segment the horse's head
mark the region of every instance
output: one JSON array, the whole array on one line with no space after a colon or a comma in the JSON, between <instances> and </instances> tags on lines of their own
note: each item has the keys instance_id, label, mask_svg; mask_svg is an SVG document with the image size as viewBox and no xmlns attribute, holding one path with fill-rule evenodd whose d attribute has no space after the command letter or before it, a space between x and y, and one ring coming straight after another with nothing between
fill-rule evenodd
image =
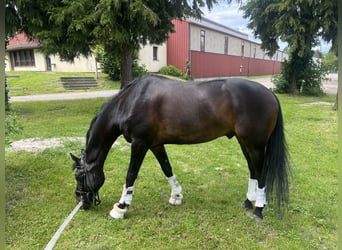
<instances>
[{"instance_id":1,"label":"horse's head","mask_svg":"<svg viewBox=\"0 0 342 250\"><path fill-rule=\"evenodd\" d=\"M101 202L98 194L98 190L100 189L103 184L105 179L104 174L102 169L97 169L95 165L97 163L87 164L85 158L86 156L83 150L82 152L82 156L83 157L79 158L70 153L71 158L74 162L72 169L75 170L75 177L77 184L75 192L76 200L78 202L82 201L83 203L82 209L89 209L92 204L97 205Z\"/></svg>"}]
</instances>

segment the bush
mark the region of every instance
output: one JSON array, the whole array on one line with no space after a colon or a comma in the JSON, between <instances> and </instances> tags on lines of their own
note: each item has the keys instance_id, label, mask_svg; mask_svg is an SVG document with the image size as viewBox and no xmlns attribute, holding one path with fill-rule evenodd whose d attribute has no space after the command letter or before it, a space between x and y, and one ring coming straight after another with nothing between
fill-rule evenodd
<instances>
[{"instance_id":1,"label":"bush","mask_svg":"<svg viewBox=\"0 0 342 250\"><path fill-rule=\"evenodd\" d=\"M102 71L108 75L110 79L115 81L119 81L121 77L120 72L120 61L118 58L114 58L108 55L104 55L101 59L100 62Z\"/></svg>"},{"instance_id":2,"label":"bush","mask_svg":"<svg viewBox=\"0 0 342 250\"><path fill-rule=\"evenodd\" d=\"M323 80L325 80L327 73L327 72L322 66L321 62L311 62L310 66L304 74L306 76L302 83L300 87L300 93L304 95L315 96L321 96L325 93L323 91L322 84Z\"/></svg>"},{"instance_id":3,"label":"bush","mask_svg":"<svg viewBox=\"0 0 342 250\"><path fill-rule=\"evenodd\" d=\"M171 76L178 77L185 80L189 80L192 79L191 77L186 75L187 74L183 74L181 70L180 70L176 67L172 65L168 65L161 68L158 72L160 74Z\"/></svg>"},{"instance_id":4,"label":"bush","mask_svg":"<svg viewBox=\"0 0 342 250\"><path fill-rule=\"evenodd\" d=\"M120 81L121 77L121 73L120 68L121 65L120 60L121 60L119 56L114 56L110 55L104 51L101 47L97 47L95 50L95 54L97 58L97 59L100 63L103 72L107 74L111 80L118 81ZM134 55L133 66L133 77L139 77L147 74L148 72L145 65L139 65L139 63L136 55Z\"/></svg>"},{"instance_id":5,"label":"bush","mask_svg":"<svg viewBox=\"0 0 342 250\"><path fill-rule=\"evenodd\" d=\"M183 77L183 73L176 67L172 65L167 66L163 67L159 70L158 74L159 73L165 75L179 77Z\"/></svg>"},{"instance_id":6,"label":"bush","mask_svg":"<svg viewBox=\"0 0 342 250\"><path fill-rule=\"evenodd\" d=\"M5 145L9 145L10 142L9 135L14 134L21 134L23 128L22 127L17 121L17 117L16 113L12 112L6 112L5 121Z\"/></svg>"},{"instance_id":7,"label":"bush","mask_svg":"<svg viewBox=\"0 0 342 250\"><path fill-rule=\"evenodd\" d=\"M133 77L139 77L147 74L148 72L148 71L145 65L144 64L140 65L139 66L138 60L134 60L133 63Z\"/></svg>"},{"instance_id":8,"label":"bush","mask_svg":"<svg viewBox=\"0 0 342 250\"><path fill-rule=\"evenodd\" d=\"M319 61L314 61L311 59L305 67L298 67L295 74L292 70L293 65L286 61L282 65L281 73L273 78L272 80L275 85L275 92L280 93L298 93L303 95L314 96L320 96L324 94L322 87L322 82L325 78L327 72ZM295 82L295 92L291 88L291 82L293 79ZM297 70L302 68L304 70Z\"/></svg>"},{"instance_id":9,"label":"bush","mask_svg":"<svg viewBox=\"0 0 342 250\"><path fill-rule=\"evenodd\" d=\"M275 75L273 76L271 81L273 82L275 87L274 90L277 93L290 93L290 84L286 77L289 74L285 71L290 67L287 67L287 61L286 61L282 63L281 68L281 72L277 75Z\"/></svg>"}]
</instances>

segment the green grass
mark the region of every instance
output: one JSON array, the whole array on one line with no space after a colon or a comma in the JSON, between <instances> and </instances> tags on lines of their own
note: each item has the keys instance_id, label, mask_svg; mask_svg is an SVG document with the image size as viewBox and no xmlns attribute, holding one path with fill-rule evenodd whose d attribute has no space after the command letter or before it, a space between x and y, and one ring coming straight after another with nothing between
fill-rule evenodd
<instances>
[{"instance_id":1,"label":"green grass","mask_svg":"<svg viewBox=\"0 0 342 250\"><path fill-rule=\"evenodd\" d=\"M94 73L76 73L66 72L41 72L19 71L10 71L5 74L11 76L19 76L19 78L8 78L8 88L20 88L20 90L10 90L10 96L27 95L40 94L53 93L57 93L70 92L70 90L65 90L61 81L60 82L60 77L72 76L83 77L95 77ZM89 89L90 91L102 89L120 89L120 83L111 81L106 74L99 73L99 78L97 79L98 87Z\"/></svg>"},{"instance_id":2,"label":"green grass","mask_svg":"<svg viewBox=\"0 0 342 250\"><path fill-rule=\"evenodd\" d=\"M102 203L91 210L78 212L57 242L56 249L337 249L337 114L327 105L302 106L302 104L318 101L334 102L334 95L321 98L279 95L284 114L287 139L291 156L293 174L290 187L290 202L287 213L282 219L275 214L271 204L264 211L265 219L259 223L247 216L241 204L245 197L248 178L248 169L236 139L221 138L205 144L177 146L172 144L166 146L175 173L183 188L184 204L178 207L167 205L170 188L157 162L150 152L146 157L136 182L133 202L124 220L108 220L108 213L121 194L130 154L129 145L121 137L118 144L111 149L105 164L106 181L100 192ZM70 167L72 162L68 154L72 152L79 155L83 143L67 142L63 147L48 149L39 153L17 152L6 152L6 239L7 249L42 249L48 242L75 205L73 194L75 186L75 181ZM24 127L23 134L12 136L12 140L37 137L46 138L67 136L84 137L91 119L106 99L101 99L67 101L43 102L12 103L12 108L19 114L19 121Z\"/></svg>"}]
</instances>

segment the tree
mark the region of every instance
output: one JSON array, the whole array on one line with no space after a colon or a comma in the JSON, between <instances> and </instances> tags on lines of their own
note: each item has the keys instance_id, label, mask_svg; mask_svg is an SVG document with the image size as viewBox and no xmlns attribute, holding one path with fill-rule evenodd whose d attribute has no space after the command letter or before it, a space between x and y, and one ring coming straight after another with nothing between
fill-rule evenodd
<instances>
[{"instance_id":1,"label":"tree","mask_svg":"<svg viewBox=\"0 0 342 250\"><path fill-rule=\"evenodd\" d=\"M54 0L50 1L40 0L16 0L17 13L22 23L22 30L39 40L42 45L42 51L46 54L59 54L63 59L71 61L77 56L90 54L95 45L101 45L108 55L121 58L121 76L122 86L132 79L132 70L133 52L149 42L158 44L164 42L167 38L168 33L173 31L172 20L191 16L200 17L202 13L200 8L207 6L209 10L218 0L178 0L174 1L150 0L77 0Z\"/></svg>"},{"instance_id":2,"label":"tree","mask_svg":"<svg viewBox=\"0 0 342 250\"><path fill-rule=\"evenodd\" d=\"M328 42L332 42L332 50L337 51L337 1L333 0L328 0L324 1L318 0L309 0L305 1L299 0L267 0L263 1L255 0L249 0L242 8L245 18L249 18L250 22L247 26L252 29L256 37L260 38L262 42L262 48L268 51L269 55L273 55L278 48L278 40L289 43L289 61L284 63L282 72L286 72L285 78L288 83L288 87L287 92L298 92L301 87L312 84L307 80L308 74L312 74L312 69L315 65L312 59L313 53L312 48L318 45L321 38Z\"/></svg>"},{"instance_id":3,"label":"tree","mask_svg":"<svg viewBox=\"0 0 342 250\"><path fill-rule=\"evenodd\" d=\"M18 15L17 14L15 3L13 0L6 0L5 5L5 49L6 47L8 42L8 38L10 38L17 30L20 25L20 20ZM5 110L8 111L10 110L9 93L7 81L7 78L5 78ZM7 122L6 125L7 127Z\"/></svg>"},{"instance_id":4,"label":"tree","mask_svg":"<svg viewBox=\"0 0 342 250\"><path fill-rule=\"evenodd\" d=\"M13 35L17 30L20 26L20 19L17 13L15 1L11 0L6 0L5 5L5 40L5 44L7 43L7 39Z\"/></svg>"}]
</instances>

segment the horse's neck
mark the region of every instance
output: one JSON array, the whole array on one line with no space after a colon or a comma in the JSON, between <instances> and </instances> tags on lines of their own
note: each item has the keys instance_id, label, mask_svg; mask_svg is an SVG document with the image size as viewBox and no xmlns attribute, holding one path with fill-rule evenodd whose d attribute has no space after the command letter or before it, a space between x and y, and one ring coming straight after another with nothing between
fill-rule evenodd
<instances>
[{"instance_id":1,"label":"horse's neck","mask_svg":"<svg viewBox=\"0 0 342 250\"><path fill-rule=\"evenodd\" d=\"M103 116L97 117L96 121L93 122L89 132L88 133L87 145L86 152L86 159L87 163L90 163L96 161L99 163L103 164L110 149L112 145L120 134L117 130L115 125L114 125L113 121L110 121L109 117L112 117L108 115L101 115Z\"/></svg>"},{"instance_id":2,"label":"horse's neck","mask_svg":"<svg viewBox=\"0 0 342 250\"><path fill-rule=\"evenodd\" d=\"M125 100L127 96L127 92L121 92L115 96L111 99L103 106L101 111L92 121L90 130L88 131L87 140L87 147L86 151L87 155L86 159L88 163L96 160L100 163L104 164L103 163L112 145L118 137L122 134L121 127L122 122L126 120L130 113L130 106L128 106ZM135 101L131 100L130 102L132 103Z\"/></svg>"}]
</instances>

